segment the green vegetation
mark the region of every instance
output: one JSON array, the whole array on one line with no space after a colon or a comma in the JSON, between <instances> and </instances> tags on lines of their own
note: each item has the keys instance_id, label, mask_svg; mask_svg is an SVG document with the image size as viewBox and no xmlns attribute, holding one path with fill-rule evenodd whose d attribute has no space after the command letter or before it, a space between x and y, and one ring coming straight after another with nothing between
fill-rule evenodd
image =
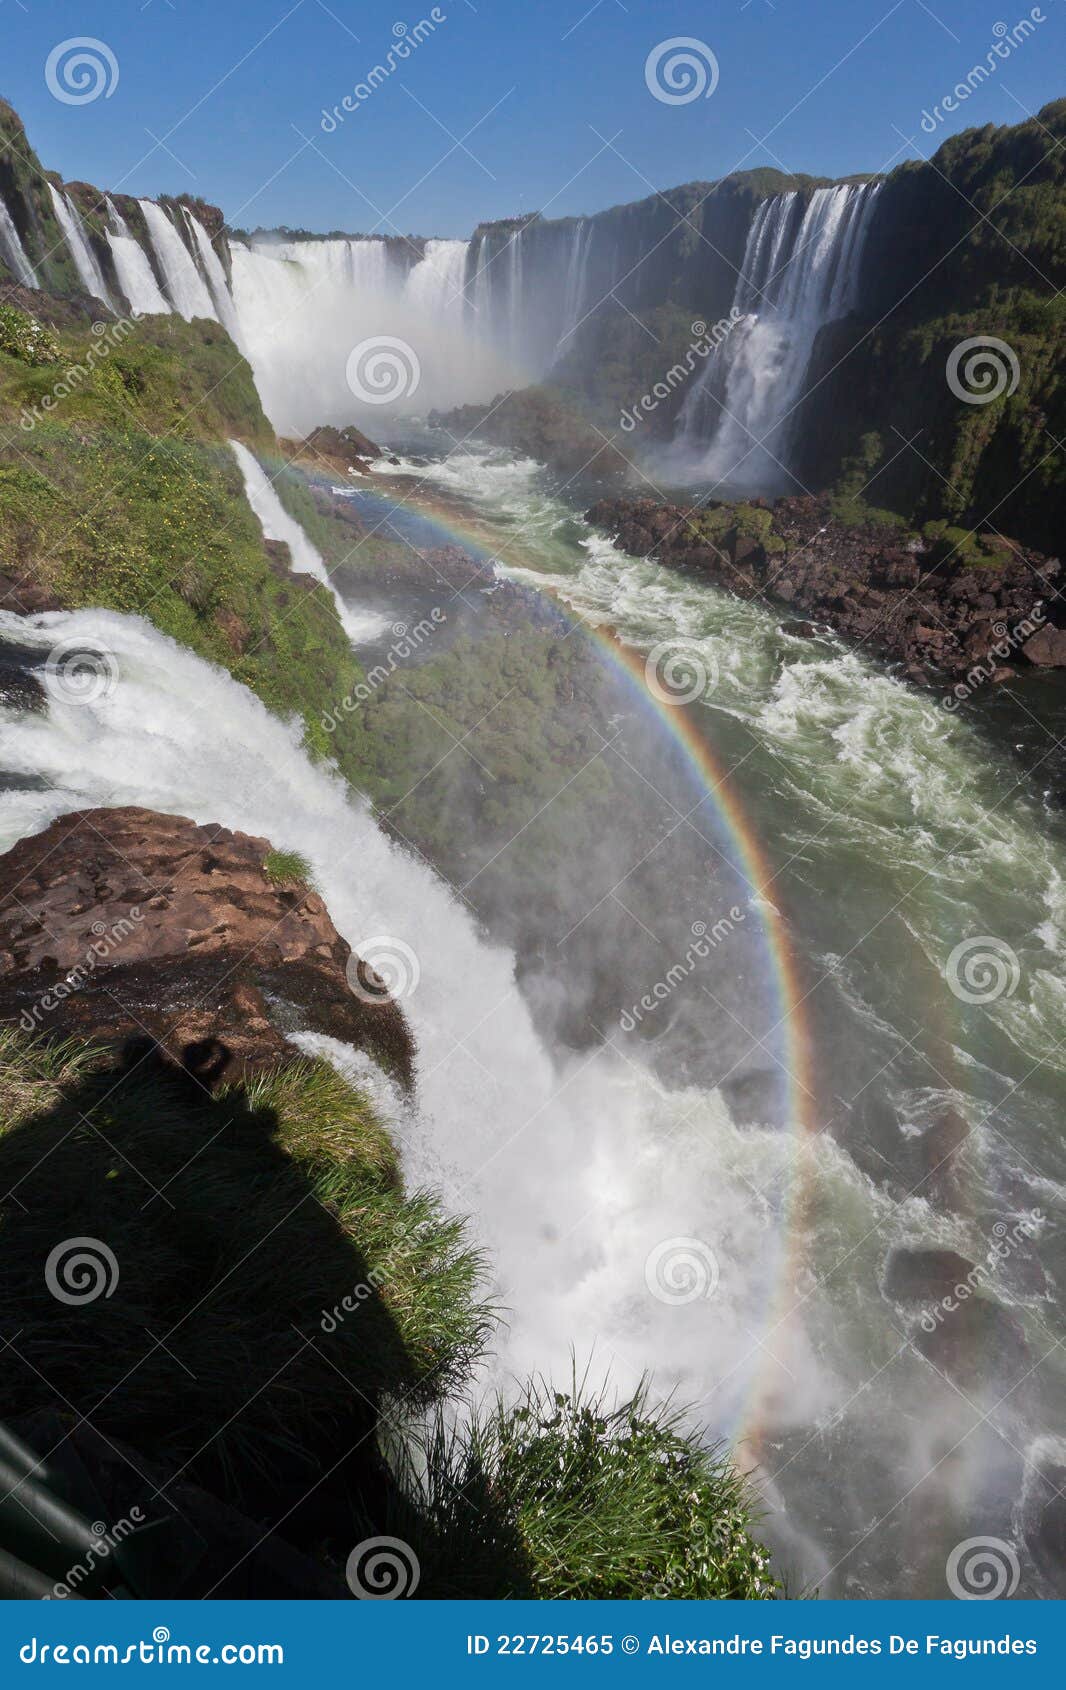
<instances>
[{"instance_id":1,"label":"green vegetation","mask_svg":"<svg viewBox=\"0 0 1066 1690\"><path fill-rule=\"evenodd\" d=\"M272 884L277 887L307 887L314 884L310 865L303 855L295 851L271 849L266 854L263 864L264 872Z\"/></svg>"},{"instance_id":2,"label":"green vegetation","mask_svg":"<svg viewBox=\"0 0 1066 1690\"><path fill-rule=\"evenodd\" d=\"M0 1290L19 1349L0 1375L0 1418L26 1414L57 1393L101 1430L212 1484L229 1473L246 1508L259 1512L254 1477L276 1464L318 1472L349 1447L360 1424L372 1432L375 1406L393 1395L414 1406L431 1404L466 1379L491 1326L479 1289L482 1263L465 1241L463 1222L445 1217L429 1193L404 1194L390 1141L366 1100L326 1065L297 1060L246 1088L227 1088L215 1097L145 1059L116 1079L86 1049L46 1045L0 1029L0 1176L9 1196L0 1207ZM58 1241L87 1237L102 1240L118 1265L112 1294L70 1304L54 1297L43 1266ZM145 1330L169 1340L153 1348Z\"/></svg>"},{"instance_id":3,"label":"green vegetation","mask_svg":"<svg viewBox=\"0 0 1066 1690\"><path fill-rule=\"evenodd\" d=\"M400 1462L410 1511L398 1521L420 1556L429 1594L457 1597L496 1596L574 1599L767 1599L778 1593L765 1550L752 1538L752 1496L730 1459L702 1446L694 1430L671 1408L651 1405L646 1384L620 1406L576 1378L564 1393L542 1380L531 1381L516 1404L499 1400L455 1428L438 1415L417 1446L417 1459Z\"/></svg>"},{"instance_id":4,"label":"green vegetation","mask_svg":"<svg viewBox=\"0 0 1066 1690\"><path fill-rule=\"evenodd\" d=\"M58 363L60 356L59 348L54 335L29 314L7 304L0 304L0 352L33 367Z\"/></svg>"}]
</instances>

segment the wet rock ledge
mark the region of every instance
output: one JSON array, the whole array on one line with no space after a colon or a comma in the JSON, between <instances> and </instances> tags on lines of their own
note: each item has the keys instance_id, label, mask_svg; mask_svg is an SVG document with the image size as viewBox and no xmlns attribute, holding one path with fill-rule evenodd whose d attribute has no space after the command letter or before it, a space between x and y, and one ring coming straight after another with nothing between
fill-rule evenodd
<instances>
[{"instance_id":1,"label":"wet rock ledge","mask_svg":"<svg viewBox=\"0 0 1066 1690\"><path fill-rule=\"evenodd\" d=\"M402 1012L337 931L318 893L291 872L282 884L267 840L142 808L130 807L70 813L0 857L0 1022L15 1022L27 1033L91 1039L117 1051L137 1040L150 1040L170 1060L212 1085L271 1067L294 1052L285 1031L313 1029L369 1051L407 1086L412 1080L413 1042Z\"/></svg>"}]
</instances>

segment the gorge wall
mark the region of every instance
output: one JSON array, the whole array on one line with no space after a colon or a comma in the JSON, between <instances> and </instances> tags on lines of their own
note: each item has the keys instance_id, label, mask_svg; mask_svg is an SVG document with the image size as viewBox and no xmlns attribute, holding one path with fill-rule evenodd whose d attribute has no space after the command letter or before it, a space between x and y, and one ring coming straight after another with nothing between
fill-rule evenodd
<instances>
[{"instance_id":1,"label":"gorge wall","mask_svg":"<svg viewBox=\"0 0 1066 1690\"><path fill-rule=\"evenodd\" d=\"M988 127L951 138L928 163L905 163L877 182L857 177L838 184L763 169L685 186L587 217L511 219L480 225L468 240L228 231L218 208L189 199L153 201L108 194L44 173L12 108L0 106L0 258L11 284L67 297L93 295L111 312L163 312L218 320L250 361L266 414L281 435L300 436L321 423L384 422L547 380L609 431L658 383L663 394L629 446L668 448L657 478L769 494L837 485L909 517L996 526L1046 550L1055 548L1066 404L1062 398L1066 100L1013 128ZM945 377L949 357L963 340L991 337L1006 344L963 396ZM704 342L711 325L728 322L730 332L708 357Z\"/></svg>"}]
</instances>

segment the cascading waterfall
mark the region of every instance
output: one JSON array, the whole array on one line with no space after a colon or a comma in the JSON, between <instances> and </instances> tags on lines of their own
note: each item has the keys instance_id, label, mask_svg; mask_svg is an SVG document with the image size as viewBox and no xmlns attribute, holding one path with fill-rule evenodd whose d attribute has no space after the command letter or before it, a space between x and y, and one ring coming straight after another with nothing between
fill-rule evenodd
<instances>
[{"instance_id":1,"label":"cascading waterfall","mask_svg":"<svg viewBox=\"0 0 1066 1690\"><path fill-rule=\"evenodd\" d=\"M423 258L409 271L404 287L405 294L412 306L424 313L427 319L443 323L451 319L461 320L465 302L465 288L469 242L461 240L432 240L426 240Z\"/></svg>"},{"instance_id":2,"label":"cascading waterfall","mask_svg":"<svg viewBox=\"0 0 1066 1690\"><path fill-rule=\"evenodd\" d=\"M200 264L208 283L215 304L217 316L238 347L242 345L239 321L230 291L224 267L207 232L201 223L187 208L183 207L184 216L194 240L200 260Z\"/></svg>"},{"instance_id":3,"label":"cascading waterfall","mask_svg":"<svg viewBox=\"0 0 1066 1690\"><path fill-rule=\"evenodd\" d=\"M153 249L164 277L168 294L175 310L188 322L198 317L219 320L207 285L184 242L163 207L150 200L139 200L139 204L144 215Z\"/></svg>"},{"instance_id":4,"label":"cascading waterfall","mask_svg":"<svg viewBox=\"0 0 1066 1690\"><path fill-rule=\"evenodd\" d=\"M13 220L4 201L0 197L0 252L23 286L36 289L39 285L34 269L27 256Z\"/></svg>"},{"instance_id":5,"label":"cascading waterfall","mask_svg":"<svg viewBox=\"0 0 1066 1690\"><path fill-rule=\"evenodd\" d=\"M854 307L863 244L880 187L876 183L816 189L804 209L797 193L782 194L760 205L752 223L733 303L741 319L718 355L712 358L682 410L673 455L695 478L768 493L789 487L788 438L819 329L847 313Z\"/></svg>"},{"instance_id":6,"label":"cascading waterfall","mask_svg":"<svg viewBox=\"0 0 1066 1690\"><path fill-rule=\"evenodd\" d=\"M172 308L159 286L146 253L131 232L128 225L111 200L107 199L106 204L112 227L106 233L112 254L119 285L133 314L170 314Z\"/></svg>"},{"instance_id":7,"label":"cascading waterfall","mask_svg":"<svg viewBox=\"0 0 1066 1690\"><path fill-rule=\"evenodd\" d=\"M294 571L311 575L327 587L333 597L341 623L353 644L365 643L371 623L375 632L379 624L377 618L360 618L358 614L350 611L331 581L325 562L300 525L285 509L269 479L256 458L244 444L231 439L229 443L240 468L248 501L258 519L265 538L286 543L290 551Z\"/></svg>"},{"instance_id":8,"label":"cascading waterfall","mask_svg":"<svg viewBox=\"0 0 1066 1690\"><path fill-rule=\"evenodd\" d=\"M88 293L100 300L110 309L114 309L111 297L98 262L84 233L77 212L67 196L60 193L50 181L49 188L56 215L82 284Z\"/></svg>"},{"instance_id":9,"label":"cascading waterfall","mask_svg":"<svg viewBox=\"0 0 1066 1690\"><path fill-rule=\"evenodd\" d=\"M587 273L593 226L590 220L578 219L571 237L570 259L567 267L562 326L555 350L557 356L563 356L572 349L574 334L581 321L587 288Z\"/></svg>"}]
</instances>

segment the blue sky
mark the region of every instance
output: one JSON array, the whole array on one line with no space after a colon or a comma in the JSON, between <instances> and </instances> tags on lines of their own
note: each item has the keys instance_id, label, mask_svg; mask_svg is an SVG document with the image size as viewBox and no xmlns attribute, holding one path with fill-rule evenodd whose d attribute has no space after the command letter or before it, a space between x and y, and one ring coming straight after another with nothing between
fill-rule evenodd
<instances>
[{"instance_id":1,"label":"blue sky","mask_svg":"<svg viewBox=\"0 0 1066 1690\"><path fill-rule=\"evenodd\" d=\"M683 182L762 164L828 175L881 168L934 149L948 133L979 123L1012 123L1066 92L1066 4L1041 0L1042 22L951 117L925 134L921 121L998 39L993 28L1029 15L1031 0L727 0L439 0L438 22L398 67L328 134L321 118L386 58L396 27L430 18L432 0L357 3L347 0L0 0L0 91L19 109L45 165L100 186L144 195L189 191L221 205L232 224L464 235L480 220L543 208L552 216L595 210ZM76 36L105 42L119 68L112 95L74 106L55 98L46 85L45 63L53 47ZM673 105L652 97L644 78L649 52L672 37L690 37L714 54L719 79L712 95Z\"/></svg>"}]
</instances>

